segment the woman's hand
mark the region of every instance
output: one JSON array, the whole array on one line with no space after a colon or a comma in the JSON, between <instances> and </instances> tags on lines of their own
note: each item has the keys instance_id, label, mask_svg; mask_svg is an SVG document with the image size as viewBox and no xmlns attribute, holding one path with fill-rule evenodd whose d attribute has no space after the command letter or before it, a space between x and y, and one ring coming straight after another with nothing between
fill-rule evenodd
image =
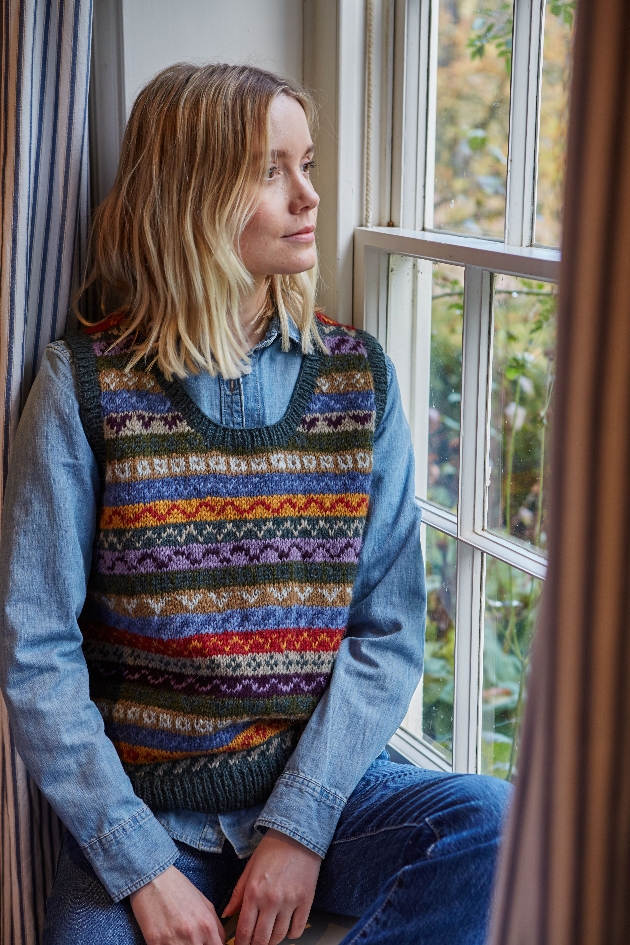
<instances>
[{"instance_id":1,"label":"woman's hand","mask_svg":"<svg viewBox=\"0 0 630 945\"><path fill-rule=\"evenodd\" d=\"M147 945L225 945L224 929L211 902L173 865L151 881L130 895L131 906Z\"/></svg>"},{"instance_id":2,"label":"woman's hand","mask_svg":"<svg viewBox=\"0 0 630 945\"><path fill-rule=\"evenodd\" d=\"M222 917L231 916L240 909L235 945L278 945L289 932L289 938L298 938L304 930L314 897L321 861L318 855L295 840L273 829L269 829L254 852L237 884Z\"/></svg>"}]
</instances>

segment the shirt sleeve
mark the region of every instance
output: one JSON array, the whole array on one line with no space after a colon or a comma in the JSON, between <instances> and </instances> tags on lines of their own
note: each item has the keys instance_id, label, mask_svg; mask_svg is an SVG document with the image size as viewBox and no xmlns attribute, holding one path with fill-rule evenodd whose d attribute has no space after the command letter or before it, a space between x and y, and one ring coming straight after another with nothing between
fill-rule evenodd
<instances>
[{"instance_id":1,"label":"shirt sleeve","mask_svg":"<svg viewBox=\"0 0 630 945\"><path fill-rule=\"evenodd\" d=\"M426 601L424 571L420 542L420 508L415 499L413 447L392 362L388 357L388 393L384 415L375 435L370 505L357 577L355 582L347 632L339 650L329 686L308 723L295 750L255 825L261 829L272 827L294 838L324 857L348 798L373 760L378 756L404 717L411 698L422 674Z\"/></svg>"},{"instance_id":2,"label":"shirt sleeve","mask_svg":"<svg viewBox=\"0 0 630 945\"><path fill-rule=\"evenodd\" d=\"M82 637L77 620L83 606L90 567L100 484L96 462L83 431L68 349L62 342L49 346L25 407L12 452L3 513L0 546L0 681L17 750L37 784L75 838L111 897L117 902L174 863L179 851L167 832L134 792L89 694L88 673L82 650Z\"/></svg>"}]
</instances>

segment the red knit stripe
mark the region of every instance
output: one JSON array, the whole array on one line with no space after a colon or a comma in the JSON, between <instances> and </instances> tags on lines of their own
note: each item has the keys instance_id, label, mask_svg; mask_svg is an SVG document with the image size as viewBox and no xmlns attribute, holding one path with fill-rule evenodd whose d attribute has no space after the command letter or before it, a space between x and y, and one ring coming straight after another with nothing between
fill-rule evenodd
<instances>
[{"instance_id":1,"label":"red knit stripe","mask_svg":"<svg viewBox=\"0 0 630 945\"><path fill-rule=\"evenodd\" d=\"M331 652L337 650L344 635L344 629L296 628L203 634L178 640L161 640L116 629L102 622L90 621L81 627L86 638L173 657L186 658L205 658L214 656L280 653L287 651L302 652Z\"/></svg>"},{"instance_id":2,"label":"red knit stripe","mask_svg":"<svg viewBox=\"0 0 630 945\"><path fill-rule=\"evenodd\" d=\"M96 323L89 325L84 325L83 330L87 335L95 334L105 332L119 325L123 320L127 314L126 310L122 309L108 315L102 320Z\"/></svg>"}]
</instances>

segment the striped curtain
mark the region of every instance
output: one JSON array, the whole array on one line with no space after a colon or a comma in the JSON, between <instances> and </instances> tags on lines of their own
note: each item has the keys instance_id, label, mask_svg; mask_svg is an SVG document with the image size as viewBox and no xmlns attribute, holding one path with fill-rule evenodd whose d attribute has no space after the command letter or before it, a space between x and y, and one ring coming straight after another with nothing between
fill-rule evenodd
<instances>
[{"instance_id":1,"label":"striped curtain","mask_svg":"<svg viewBox=\"0 0 630 945\"><path fill-rule=\"evenodd\" d=\"M12 438L26 397L45 345L65 331L72 288L83 265L89 212L87 111L92 13L91 0L3 0L0 5L2 48L0 83L0 209L0 505ZM41 937L45 900L51 885L60 839L60 824L30 778L14 748L0 696L0 945L35 945Z\"/></svg>"},{"instance_id":2,"label":"striped curtain","mask_svg":"<svg viewBox=\"0 0 630 945\"><path fill-rule=\"evenodd\" d=\"M558 339L557 388L554 422L552 506L549 571L535 649L515 800L500 868L492 945L626 945L630 940L630 54L630 5L627 0L579 0L570 122Z\"/></svg>"}]
</instances>

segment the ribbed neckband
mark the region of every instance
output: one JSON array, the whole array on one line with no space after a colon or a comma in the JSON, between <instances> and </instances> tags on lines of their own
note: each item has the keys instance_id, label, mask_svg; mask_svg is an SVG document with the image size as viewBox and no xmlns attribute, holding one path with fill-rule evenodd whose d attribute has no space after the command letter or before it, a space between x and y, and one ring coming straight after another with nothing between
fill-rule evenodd
<instances>
[{"instance_id":1,"label":"ribbed neckband","mask_svg":"<svg viewBox=\"0 0 630 945\"><path fill-rule=\"evenodd\" d=\"M157 382L191 427L202 435L208 447L247 452L286 445L295 433L314 392L315 384L321 370L324 354L318 351L304 356L287 411L278 422L263 427L233 428L217 424L204 414L177 380L168 381L156 364L151 370ZM98 375L92 347L93 341L88 334L77 332L66 335L64 339L72 353L79 392L81 417L87 437L102 472L106 462ZM364 331L356 330L357 334L365 346L373 378L376 404L376 428L380 424L386 404L388 386L387 367L383 351L377 340Z\"/></svg>"},{"instance_id":2,"label":"ribbed neckband","mask_svg":"<svg viewBox=\"0 0 630 945\"><path fill-rule=\"evenodd\" d=\"M216 423L203 413L178 380L168 381L157 366L152 367L153 375L171 402L193 428L203 436L208 446L224 448L230 450L249 452L270 447L286 445L296 431L314 392L315 384L320 372L323 354L316 352L304 356L287 410L282 418L274 424L260 427L228 427Z\"/></svg>"}]
</instances>

